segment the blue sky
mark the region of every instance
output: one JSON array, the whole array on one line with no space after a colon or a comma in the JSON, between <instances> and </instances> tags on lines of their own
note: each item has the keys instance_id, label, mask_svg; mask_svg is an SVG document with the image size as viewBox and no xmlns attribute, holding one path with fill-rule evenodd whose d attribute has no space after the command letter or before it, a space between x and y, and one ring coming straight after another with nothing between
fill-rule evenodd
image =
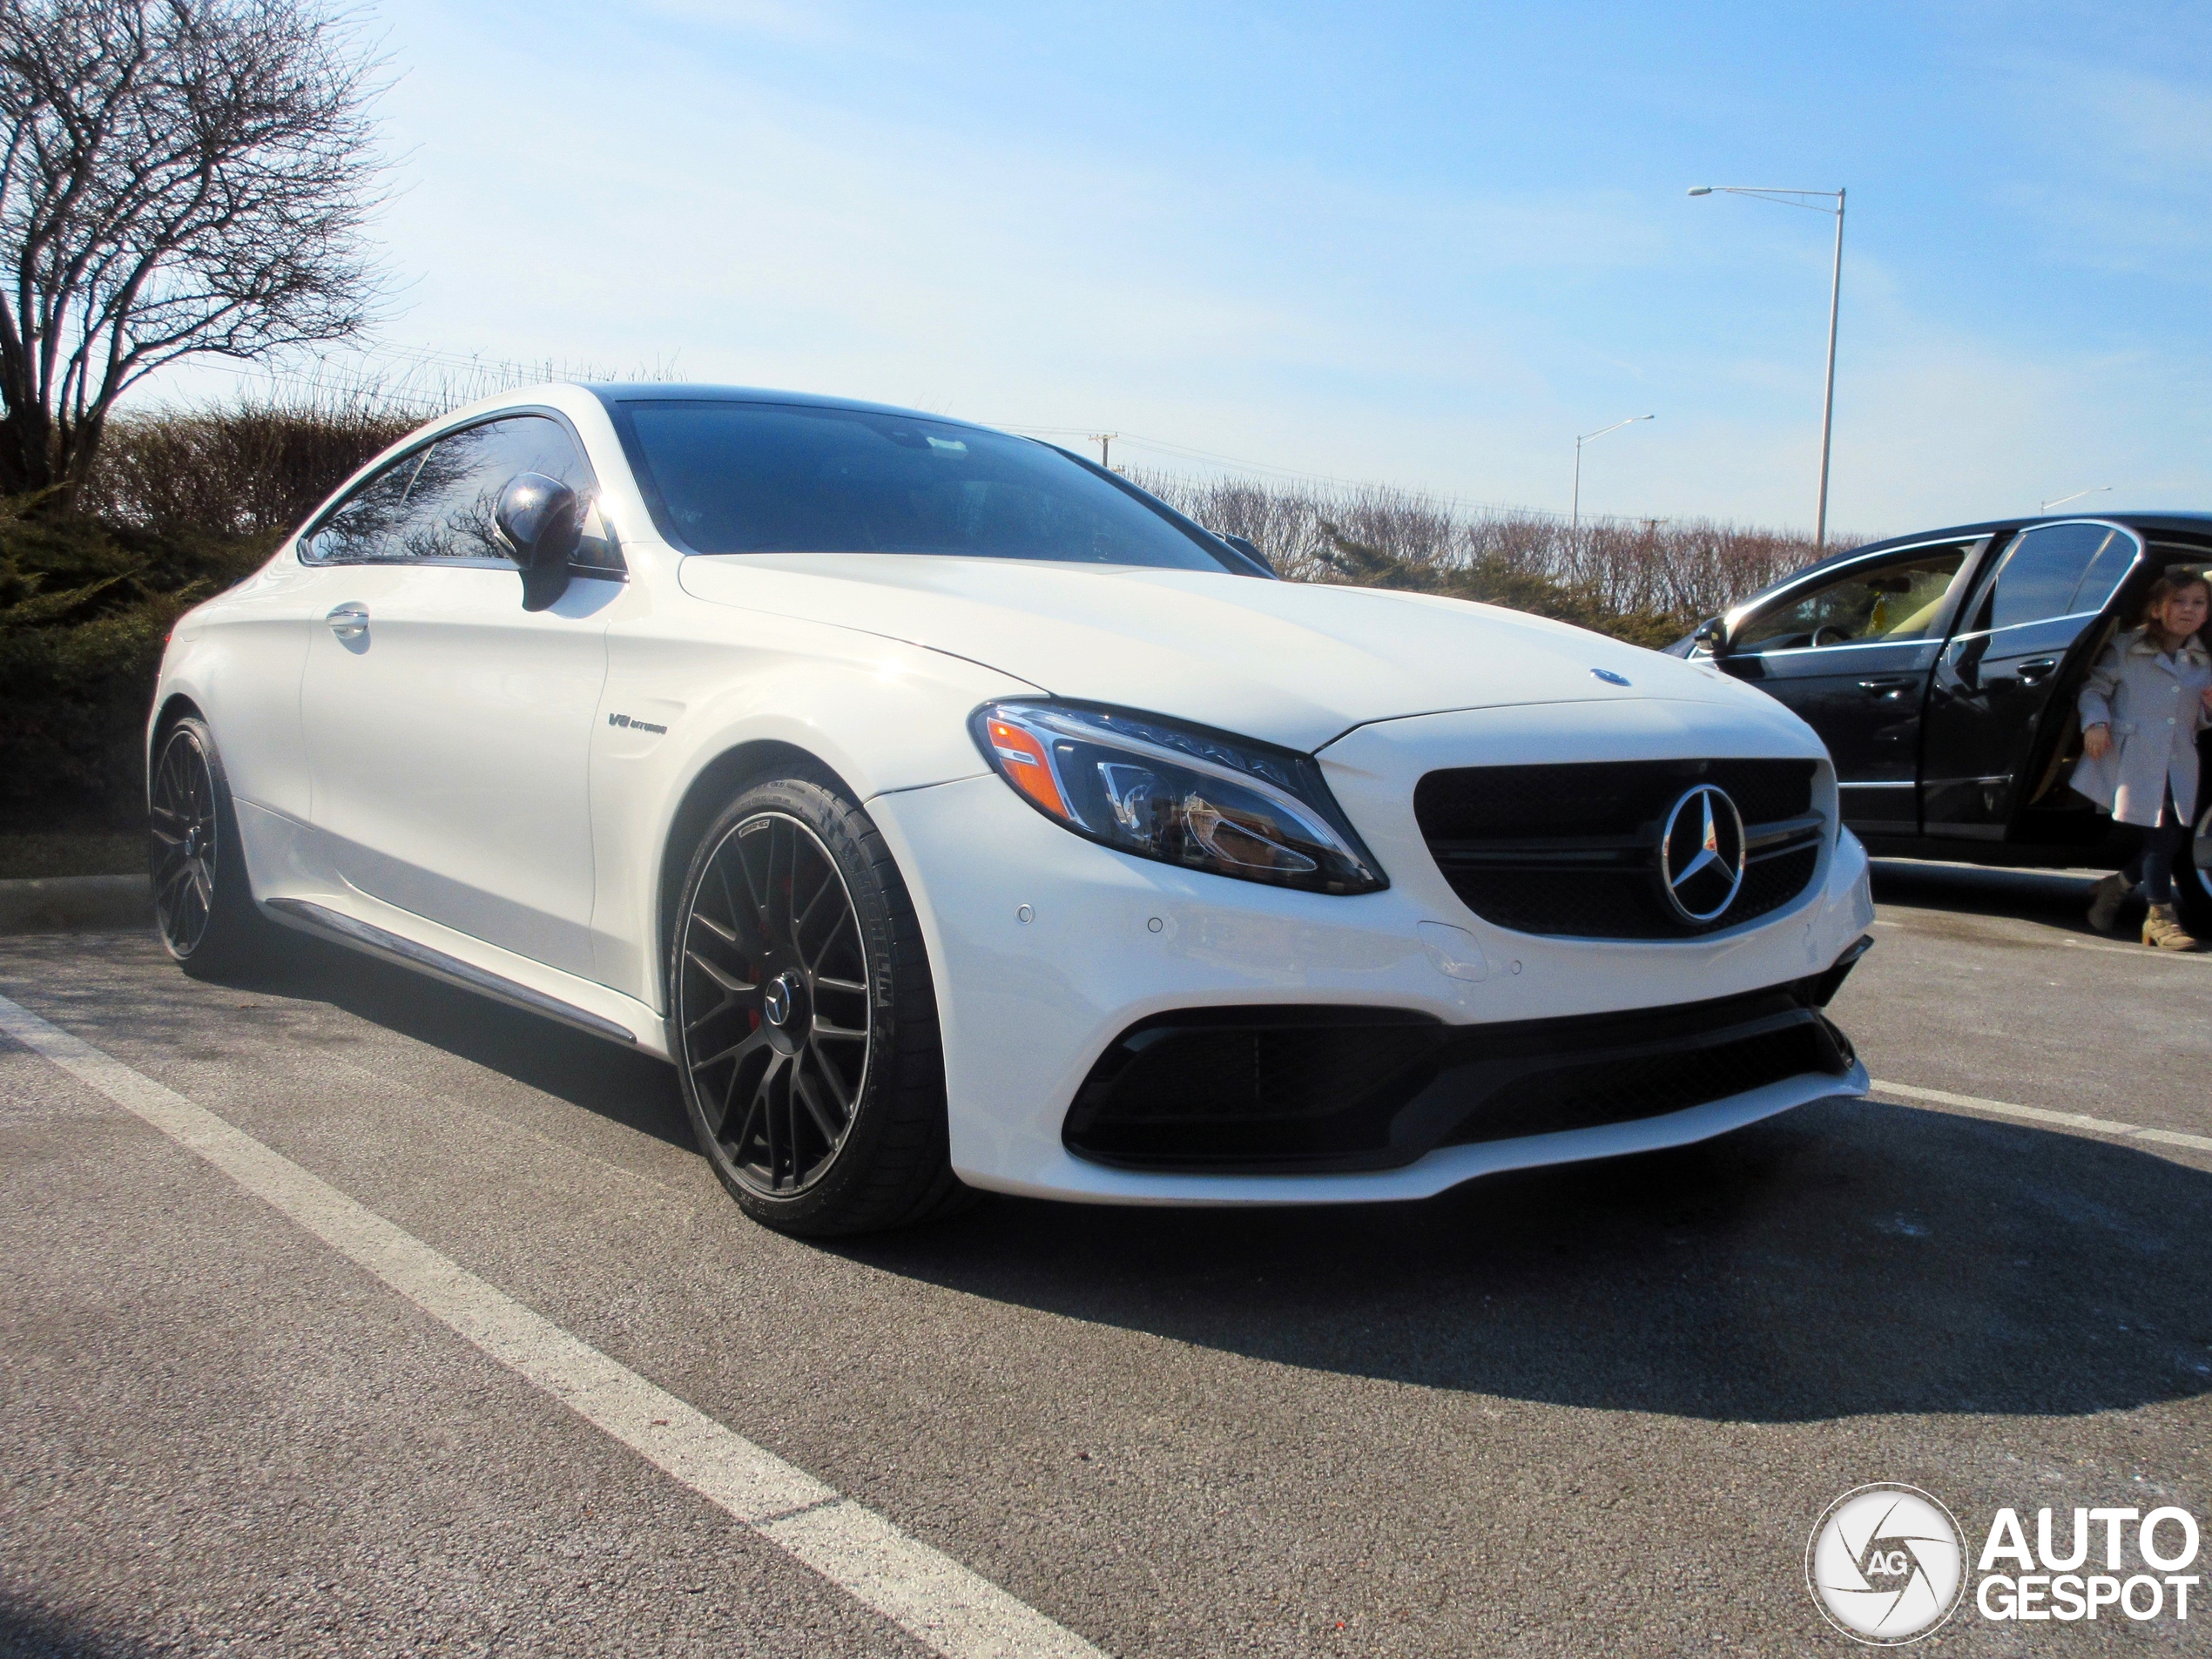
<instances>
[{"instance_id":1,"label":"blue sky","mask_svg":"<svg viewBox=\"0 0 2212 1659\"><path fill-rule=\"evenodd\" d=\"M1874 534L2033 508L2040 498L2111 483L2086 504L2212 506L2212 7L2173 5L1242 6L676 0L616 7L386 1L374 14L396 81L382 104L401 189L379 224L399 287L383 335L394 347L850 394L1003 424L1121 432L1300 472L1418 486L1481 502L1567 508L1575 435L1631 414L1659 416L1590 446L1585 510L1811 523L1832 222L1810 212L1684 192L1696 183L1850 187L1831 523ZM1114 458L1161 462L1132 436Z\"/></svg>"}]
</instances>

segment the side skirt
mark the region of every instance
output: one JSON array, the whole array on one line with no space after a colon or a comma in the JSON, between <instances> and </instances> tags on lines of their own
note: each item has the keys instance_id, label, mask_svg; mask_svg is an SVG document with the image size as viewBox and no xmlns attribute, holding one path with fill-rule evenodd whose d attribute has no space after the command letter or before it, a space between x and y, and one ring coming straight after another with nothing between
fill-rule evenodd
<instances>
[{"instance_id":1,"label":"side skirt","mask_svg":"<svg viewBox=\"0 0 2212 1659\"><path fill-rule=\"evenodd\" d=\"M261 901L276 918L321 938L522 1009L561 1022L596 1036L634 1047L638 1042L635 1033L614 1022L419 943L304 900L280 897Z\"/></svg>"},{"instance_id":2,"label":"side skirt","mask_svg":"<svg viewBox=\"0 0 2212 1659\"><path fill-rule=\"evenodd\" d=\"M1916 860L2008 867L2114 869L2128 857L2126 843L2116 836L2101 843L2066 845L2029 842L1984 841L1890 835L1869 829L1855 829L1871 858Z\"/></svg>"}]
</instances>

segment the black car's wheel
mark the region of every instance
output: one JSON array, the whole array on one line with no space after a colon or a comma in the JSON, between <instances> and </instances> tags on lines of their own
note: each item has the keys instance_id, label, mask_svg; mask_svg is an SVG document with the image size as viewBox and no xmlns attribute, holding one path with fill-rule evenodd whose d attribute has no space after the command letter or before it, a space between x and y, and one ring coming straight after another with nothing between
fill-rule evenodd
<instances>
[{"instance_id":1,"label":"black car's wheel","mask_svg":"<svg viewBox=\"0 0 2212 1659\"><path fill-rule=\"evenodd\" d=\"M2212 940L2212 801L2209 802L2196 823L2180 866L2173 873L2180 914L2185 927L2200 940Z\"/></svg>"},{"instance_id":2,"label":"black car's wheel","mask_svg":"<svg viewBox=\"0 0 2212 1659\"><path fill-rule=\"evenodd\" d=\"M164 732L155 753L149 788L150 825L149 861L158 935L170 954L189 974L219 978L255 966L265 958L273 929L253 906L226 775L209 727L198 717L185 717Z\"/></svg>"},{"instance_id":3,"label":"black car's wheel","mask_svg":"<svg viewBox=\"0 0 2212 1659\"><path fill-rule=\"evenodd\" d=\"M881 836L856 802L813 779L780 777L745 789L712 823L695 850L674 917L669 970L672 1034L685 1102L700 1145L724 1184L753 1218L787 1233L819 1236L884 1229L931 1218L968 1197L948 1165L942 1064L928 965L910 900Z\"/></svg>"}]
</instances>

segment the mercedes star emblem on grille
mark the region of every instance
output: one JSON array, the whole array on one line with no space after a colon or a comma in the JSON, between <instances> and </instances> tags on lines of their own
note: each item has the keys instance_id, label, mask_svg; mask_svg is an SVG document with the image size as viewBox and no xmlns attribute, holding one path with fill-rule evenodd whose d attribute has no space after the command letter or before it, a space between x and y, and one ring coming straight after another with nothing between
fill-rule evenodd
<instances>
[{"instance_id":1,"label":"mercedes star emblem on grille","mask_svg":"<svg viewBox=\"0 0 2212 1659\"><path fill-rule=\"evenodd\" d=\"M1671 807L1662 829L1658 865L1662 885L1671 907L1686 921L1698 925L1713 921L1727 910L1743 885L1746 840L1740 813L1728 793L1714 785L1699 785L1684 792Z\"/></svg>"}]
</instances>

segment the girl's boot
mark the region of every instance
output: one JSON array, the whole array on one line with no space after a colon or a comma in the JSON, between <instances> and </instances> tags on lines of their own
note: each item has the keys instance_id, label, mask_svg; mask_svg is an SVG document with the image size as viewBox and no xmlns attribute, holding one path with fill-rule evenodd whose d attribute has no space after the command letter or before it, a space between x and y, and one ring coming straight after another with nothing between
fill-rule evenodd
<instances>
[{"instance_id":1,"label":"girl's boot","mask_svg":"<svg viewBox=\"0 0 2212 1659\"><path fill-rule=\"evenodd\" d=\"M2199 948L2199 941L2187 931L2180 921L2175 905L2169 904L2151 904L2143 925L2141 940L2144 945L2171 951L2193 951Z\"/></svg>"},{"instance_id":2,"label":"girl's boot","mask_svg":"<svg viewBox=\"0 0 2212 1659\"><path fill-rule=\"evenodd\" d=\"M2131 884L2121 873L2114 873L2099 880L2093 889L2093 900L2087 911L2087 922L2094 931L2107 935L2116 935L2119 931L2118 919L2120 910L2130 890Z\"/></svg>"}]
</instances>

